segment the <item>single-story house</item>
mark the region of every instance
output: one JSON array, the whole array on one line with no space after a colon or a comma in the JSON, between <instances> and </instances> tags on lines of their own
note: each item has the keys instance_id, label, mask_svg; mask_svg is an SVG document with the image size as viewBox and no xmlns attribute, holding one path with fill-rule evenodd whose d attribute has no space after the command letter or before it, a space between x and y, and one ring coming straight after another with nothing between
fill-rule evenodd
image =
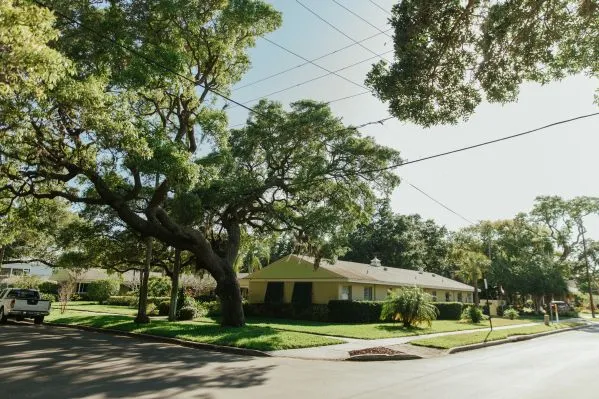
<instances>
[{"instance_id":1,"label":"single-story house","mask_svg":"<svg viewBox=\"0 0 599 399\"><path fill-rule=\"evenodd\" d=\"M1 265L0 270L0 279L15 277L26 275L38 276L42 279L48 279L52 274L52 268L39 261L29 261L31 262L17 263L11 263L9 262Z\"/></svg>"},{"instance_id":2,"label":"single-story house","mask_svg":"<svg viewBox=\"0 0 599 399\"><path fill-rule=\"evenodd\" d=\"M323 260L318 268L314 269L314 259L306 256L289 255L245 277L249 280L249 289L248 302L253 303L289 303L297 301L326 304L331 300L383 300L388 296L388 292L403 287L420 287L432 295L435 301L444 302L472 302L474 287L433 273L382 266L376 257L371 264L366 264L344 261L337 261L333 265Z\"/></svg>"},{"instance_id":3,"label":"single-story house","mask_svg":"<svg viewBox=\"0 0 599 399\"><path fill-rule=\"evenodd\" d=\"M249 273L237 273L237 277L240 288L241 294L243 298L247 298L249 293L249 278L248 280Z\"/></svg>"}]
</instances>

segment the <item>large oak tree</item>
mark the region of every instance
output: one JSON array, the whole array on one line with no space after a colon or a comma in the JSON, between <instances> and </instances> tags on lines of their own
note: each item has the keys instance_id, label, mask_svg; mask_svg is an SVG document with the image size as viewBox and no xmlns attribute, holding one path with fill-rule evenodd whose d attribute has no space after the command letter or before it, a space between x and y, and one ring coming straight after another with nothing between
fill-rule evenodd
<instances>
[{"instance_id":1,"label":"large oak tree","mask_svg":"<svg viewBox=\"0 0 599 399\"><path fill-rule=\"evenodd\" d=\"M227 93L231 84L239 80L249 65L247 51L257 37L278 28L282 17L270 5L258 0L211 0L47 1L57 14L27 1L0 0L0 48L7 57L0 57L0 171L5 180L0 188L2 197L64 198L74 203L110 208L128 228L148 240L153 237L166 245L193 254L197 268L207 270L215 279L223 310L222 325L239 326L245 324L240 292L233 266L239 250L241 231L292 231L318 258L336 256L341 238L372 213L377 194L386 194L399 182L396 176L380 169L400 161L397 152L380 146L334 117L326 104L300 100L287 110L277 103L263 102L256 106L245 128L227 131L225 111L215 107L215 92ZM179 223L177 214L188 212L192 223Z\"/></svg>"}]
</instances>

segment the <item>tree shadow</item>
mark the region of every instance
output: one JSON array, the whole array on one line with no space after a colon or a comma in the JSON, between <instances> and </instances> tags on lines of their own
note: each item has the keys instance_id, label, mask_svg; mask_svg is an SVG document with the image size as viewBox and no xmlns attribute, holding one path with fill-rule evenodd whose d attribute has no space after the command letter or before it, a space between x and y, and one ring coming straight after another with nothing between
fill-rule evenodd
<instances>
[{"instance_id":1,"label":"tree shadow","mask_svg":"<svg viewBox=\"0 0 599 399\"><path fill-rule=\"evenodd\" d=\"M22 323L0 327L0 378L4 387L0 396L4 398L63 398L92 396L106 398L139 397L164 398L181 396L203 398L212 397L204 390L212 388L240 389L264 384L268 379L267 375L275 366L270 360L184 348L179 346L145 341L130 337L118 336L45 326L37 326Z\"/></svg>"}]
</instances>

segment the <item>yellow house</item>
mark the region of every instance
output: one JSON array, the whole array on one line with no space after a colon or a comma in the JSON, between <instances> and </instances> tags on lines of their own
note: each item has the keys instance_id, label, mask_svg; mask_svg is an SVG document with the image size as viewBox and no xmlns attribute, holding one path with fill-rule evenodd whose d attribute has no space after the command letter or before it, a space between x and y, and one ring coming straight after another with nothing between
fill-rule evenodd
<instances>
[{"instance_id":1,"label":"yellow house","mask_svg":"<svg viewBox=\"0 0 599 399\"><path fill-rule=\"evenodd\" d=\"M389 291L404 287L420 287L432 295L435 301L444 302L451 302L455 301L471 303L474 290L472 286L435 274L427 272L379 266L376 258L372 265L343 261L332 264L322 261L318 269L314 269L314 259L306 256L291 255L280 259L264 268L253 273L246 277L249 282L248 302L253 303L289 303L298 301L319 304L326 304L331 300L385 300Z\"/></svg>"}]
</instances>

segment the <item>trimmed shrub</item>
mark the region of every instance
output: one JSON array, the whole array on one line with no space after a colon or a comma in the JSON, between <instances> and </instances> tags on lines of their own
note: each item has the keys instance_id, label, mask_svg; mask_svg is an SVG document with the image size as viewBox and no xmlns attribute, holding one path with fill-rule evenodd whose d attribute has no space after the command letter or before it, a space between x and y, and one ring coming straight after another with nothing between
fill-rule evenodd
<instances>
[{"instance_id":1,"label":"trimmed shrub","mask_svg":"<svg viewBox=\"0 0 599 399\"><path fill-rule=\"evenodd\" d=\"M40 283L38 287L39 291L42 293L49 294L58 295L59 284L57 282L51 281L45 281L41 283Z\"/></svg>"},{"instance_id":2,"label":"trimmed shrub","mask_svg":"<svg viewBox=\"0 0 599 399\"><path fill-rule=\"evenodd\" d=\"M216 301L205 302L201 302L203 307L207 309L207 316L210 317L217 317L221 316L221 306L220 301L216 300Z\"/></svg>"},{"instance_id":3,"label":"trimmed shrub","mask_svg":"<svg viewBox=\"0 0 599 399\"><path fill-rule=\"evenodd\" d=\"M150 316L154 316L158 315L158 307L153 303L148 303L148 304L146 308L146 314Z\"/></svg>"},{"instance_id":4,"label":"trimmed shrub","mask_svg":"<svg viewBox=\"0 0 599 399\"><path fill-rule=\"evenodd\" d=\"M48 293L44 293L42 292L41 291L40 296L42 300L47 300L51 302L57 302L57 295Z\"/></svg>"},{"instance_id":5,"label":"trimmed shrub","mask_svg":"<svg viewBox=\"0 0 599 399\"><path fill-rule=\"evenodd\" d=\"M136 306L137 304L138 298L135 296L112 296L106 300L106 304L110 305L119 306Z\"/></svg>"},{"instance_id":6,"label":"trimmed shrub","mask_svg":"<svg viewBox=\"0 0 599 399\"><path fill-rule=\"evenodd\" d=\"M445 302L443 303L437 302L433 304L438 309L438 314L437 319L442 320L460 320L464 305L460 302Z\"/></svg>"},{"instance_id":7,"label":"trimmed shrub","mask_svg":"<svg viewBox=\"0 0 599 399\"><path fill-rule=\"evenodd\" d=\"M165 296L169 296L171 289L171 282L170 278L166 277L150 277L148 281L148 296L156 297Z\"/></svg>"},{"instance_id":8,"label":"trimmed shrub","mask_svg":"<svg viewBox=\"0 0 599 399\"><path fill-rule=\"evenodd\" d=\"M160 302L158 306L158 315L161 316L168 316L170 311L170 301L162 301L164 302Z\"/></svg>"},{"instance_id":9,"label":"trimmed shrub","mask_svg":"<svg viewBox=\"0 0 599 399\"><path fill-rule=\"evenodd\" d=\"M461 317L462 320L472 323L478 323L482 321L483 315L482 310L478 307L474 305L473 305L466 307L463 311Z\"/></svg>"},{"instance_id":10,"label":"trimmed shrub","mask_svg":"<svg viewBox=\"0 0 599 399\"><path fill-rule=\"evenodd\" d=\"M382 302L368 301L331 300L328 304L328 318L330 322L345 323L370 323L379 321L380 319L382 307Z\"/></svg>"},{"instance_id":11,"label":"trimmed shrub","mask_svg":"<svg viewBox=\"0 0 599 399\"><path fill-rule=\"evenodd\" d=\"M8 283L10 287L26 289L37 289L42 282L42 281L38 276L30 275L23 275L21 276L14 276L8 279Z\"/></svg>"},{"instance_id":12,"label":"trimmed shrub","mask_svg":"<svg viewBox=\"0 0 599 399\"><path fill-rule=\"evenodd\" d=\"M199 316L197 316L197 311L196 307L190 306L183 306L179 311L178 320L192 320Z\"/></svg>"},{"instance_id":13,"label":"trimmed shrub","mask_svg":"<svg viewBox=\"0 0 599 399\"><path fill-rule=\"evenodd\" d=\"M510 308L509 308L505 310L504 309L503 316L510 319L511 320L513 320L519 317L519 313L516 309Z\"/></svg>"},{"instance_id":14,"label":"trimmed shrub","mask_svg":"<svg viewBox=\"0 0 599 399\"><path fill-rule=\"evenodd\" d=\"M117 294L120 286L119 281L115 280L108 279L104 280L99 280L88 283L87 298L92 301L97 301L101 303L106 301L113 295Z\"/></svg>"},{"instance_id":15,"label":"trimmed shrub","mask_svg":"<svg viewBox=\"0 0 599 399\"><path fill-rule=\"evenodd\" d=\"M162 302L167 301L171 302L170 301L170 297L166 296L149 296L147 300L148 305L149 304L151 303L157 306ZM135 297L135 301L134 306L137 306L138 302L138 297Z\"/></svg>"},{"instance_id":16,"label":"trimmed shrub","mask_svg":"<svg viewBox=\"0 0 599 399\"><path fill-rule=\"evenodd\" d=\"M380 316L381 320L390 321L401 321L405 327L410 327L426 323L429 327L434 319L435 320L438 314L438 310L432 302L432 296L419 288L404 288L395 293L393 293L383 304Z\"/></svg>"}]
</instances>

